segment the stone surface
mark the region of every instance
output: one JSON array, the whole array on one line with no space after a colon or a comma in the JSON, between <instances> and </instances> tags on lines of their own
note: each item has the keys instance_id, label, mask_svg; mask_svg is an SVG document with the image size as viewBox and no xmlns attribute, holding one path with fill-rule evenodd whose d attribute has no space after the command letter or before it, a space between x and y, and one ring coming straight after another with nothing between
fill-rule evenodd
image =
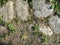
<instances>
[{"instance_id":1,"label":"stone surface","mask_svg":"<svg viewBox=\"0 0 60 45\"><path fill-rule=\"evenodd\" d=\"M53 32L50 27L43 24L42 25L40 24L39 30L46 35L50 36L54 33Z\"/></svg>"},{"instance_id":2,"label":"stone surface","mask_svg":"<svg viewBox=\"0 0 60 45\"><path fill-rule=\"evenodd\" d=\"M11 22L11 20L12 20L14 15L13 8L13 2L12 1L8 1L10 2L6 2L8 3L6 4L2 7L0 7L0 17L2 14L3 18L3 21L7 22Z\"/></svg>"},{"instance_id":3,"label":"stone surface","mask_svg":"<svg viewBox=\"0 0 60 45\"><path fill-rule=\"evenodd\" d=\"M1 26L0 26L0 35L1 35L8 32L9 31L5 28L7 27Z\"/></svg>"},{"instance_id":4,"label":"stone surface","mask_svg":"<svg viewBox=\"0 0 60 45\"><path fill-rule=\"evenodd\" d=\"M46 0L33 0L33 12L36 17L40 18L44 18L52 14L53 13L53 9L51 9L51 5L49 2L47 3L46 4Z\"/></svg>"},{"instance_id":5,"label":"stone surface","mask_svg":"<svg viewBox=\"0 0 60 45\"><path fill-rule=\"evenodd\" d=\"M26 1L20 0L16 0L16 8L17 16L22 20L27 20L29 14L28 11L28 3Z\"/></svg>"},{"instance_id":6,"label":"stone surface","mask_svg":"<svg viewBox=\"0 0 60 45\"><path fill-rule=\"evenodd\" d=\"M57 32L60 32L60 18L57 17L59 16L54 16L49 19L49 24L52 29Z\"/></svg>"}]
</instances>

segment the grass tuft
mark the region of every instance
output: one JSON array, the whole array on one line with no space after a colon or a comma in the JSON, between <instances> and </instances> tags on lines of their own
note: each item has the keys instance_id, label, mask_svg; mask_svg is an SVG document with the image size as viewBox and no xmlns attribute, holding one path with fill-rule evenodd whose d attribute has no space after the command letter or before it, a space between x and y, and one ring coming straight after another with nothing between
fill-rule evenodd
<instances>
[{"instance_id":1,"label":"grass tuft","mask_svg":"<svg viewBox=\"0 0 60 45\"><path fill-rule=\"evenodd\" d=\"M58 0L52 0L52 7L57 14L59 18L60 16L59 17L60 14L60 1Z\"/></svg>"}]
</instances>

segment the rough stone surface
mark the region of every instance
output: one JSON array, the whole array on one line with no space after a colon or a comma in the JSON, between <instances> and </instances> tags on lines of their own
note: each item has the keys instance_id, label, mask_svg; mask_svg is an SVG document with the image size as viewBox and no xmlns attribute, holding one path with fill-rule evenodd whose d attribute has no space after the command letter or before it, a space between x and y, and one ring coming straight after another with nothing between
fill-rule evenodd
<instances>
[{"instance_id":1,"label":"rough stone surface","mask_svg":"<svg viewBox=\"0 0 60 45\"><path fill-rule=\"evenodd\" d=\"M53 33L50 27L43 24L42 25L41 24L39 28L41 32L47 35L51 36Z\"/></svg>"},{"instance_id":2,"label":"rough stone surface","mask_svg":"<svg viewBox=\"0 0 60 45\"><path fill-rule=\"evenodd\" d=\"M60 18L57 17L59 16L54 16L49 19L49 24L52 29L57 32L60 32Z\"/></svg>"},{"instance_id":3,"label":"rough stone surface","mask_svg":"<svg viewBox=\"0 0 60 45\"><path fill-rule=\"evenodd\" d=\"M7 27L1 26L0 26L0 35L1 35L8 32L9 31L5 28Z\"/></svg>"},{"instance_id":4,"label":"rough stone surface","mask_svg":"<svg viewBox=\"0 0 60 45\"><path fill-rule=\"evenodd\" d=\"M21 18L21 20L27 20L28 16L28 3L26 1L20 0L16 0L16 11L19 18Z\"/></svg>"},{"instance_id":5,"label":"rough stone surface","mask_svg":"<svg viewBox=\"0 0 60 45\"><path fill-rule=\"evenodd\" d=\"M51 6L50 2L49 4L45 2L47 0L33 0L33 11L35 12L33 12L36 17L40 18L44 18L52 14L53 10L53 9L50 8Z\"/></svg>"},{"instance_id":6,"label":"rough stone surface","mask_svg":"<svg viewBox=\"0 0 60 45\"><path fill-rule=\"evenodd\" d=\"M8 3L6 4L2 7L0 7L0 17L2 14L3 18L3 21L7 22L11 22L11 20L12 20L14 15L13 10L13 2L12 1L8 1L10 2L6 2Z\"/></svg>"}]
</instances>

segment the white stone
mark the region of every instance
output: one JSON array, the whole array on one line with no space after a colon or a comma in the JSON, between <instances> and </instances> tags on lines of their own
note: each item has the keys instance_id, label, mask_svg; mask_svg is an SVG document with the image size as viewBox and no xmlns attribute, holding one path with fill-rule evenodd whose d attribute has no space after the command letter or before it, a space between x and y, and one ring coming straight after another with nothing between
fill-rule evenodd
<instances>
[{"instance_id":1,"label":"white stone","mask_svg":"<svg viewBox=\"0 0 60 45\"><path fill-rule=\"evenodd\" d=\"M33 0L33 11L34 15L38 18L46 18L46 17L51 15L53 13L53 9L50 9L51 5L52 4L48 4L44 2L47 0Z\"/></svg>"},{"instance_id":2,"label":"white stone","mask_svg":"<svg viewBox=\"0 0 60 45\"><path fill-rule=\"evenodd\" d=\"M39 31L40 31L46 35L50 36L54 33L53 32L50 27L43 24L41 26L40 24Z\"/></svg>"},{"instance_id":3,"label":"white stone","mask_svg":"<svg viewBox=\"0 0 60 45\"><path fill-rule=\"evenodd\" d=\"M29 9L28 3L22 0L16 0L16 8L17 16L22 20L27 20L28 18L29 12L28 11L28 7Z\"/></svg>"},{"instance_id":4,"label":"white stone","mask_svg":"<svg viewBox=\"0 0 60 45\"><path fill-rule=\"evenodd\" d=\"M13 2L12 1L8 1L10 2L6 2L8 3L6 4L2 7L0 7L0 16L3 16L3 21L7 22L11 22L11 20L12 20L14 15L13 8Z\"/></svg>"},{"instance_id":5,"label":"white stone","mask_svg":"<svg viewBox=\"0 0 60 45\"><path fill-rule=\"evenodd\" d=\"M54 31L59 33L60 31L60 18L57 17L59 16L54 16L49 19L49 24L50 26Z\"/></svg>"}]
</instances>

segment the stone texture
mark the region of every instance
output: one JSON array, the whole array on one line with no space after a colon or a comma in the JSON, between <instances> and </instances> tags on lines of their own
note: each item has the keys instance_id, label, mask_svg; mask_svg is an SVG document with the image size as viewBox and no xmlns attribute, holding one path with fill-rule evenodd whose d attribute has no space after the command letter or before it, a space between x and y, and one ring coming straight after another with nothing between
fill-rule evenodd
<instances>
[{"instance_id":1,"label":"stone texture","mask_svg":"<svg viewBox=\"0 0 60 45\"><path fill-rule=\"evenodd\" d=\"M60 32L60 18L57 17L59 16L54 16L49 19L49 24L52 29L57 32Z\"/></svg>"},{"instance_id":2,"label":"stone texture","mask_svg":"<svg viewBox=\"0 0 60 45\"><path fill-rule=\"evenodd\" d=\"M26 1L20 0L16 0L16 8L17 16L22 20L27 20L28 16L29 12L28 14L28 3Z\"/></svg>"},{"instance_id":3,"label":"stone texture","mask_svg":"<svg viewBox=\"0 0 60 45\"><path fill-rule=\"evenodd\" d=\"M53 33L50 27L45 25L46 24L40 24L39 30L46 35L51 36Z\"/></svg>"},{"instance_id":4,"label":"stone texture","mask_svg":"<svg viewBox=\"0 0 60 45\"><path fill-rule=\"evenodd\" d=\"M3 34L8 32L9 31L5 28L7 27L1 26L0 27L0 35L4 35Z\"/></svg>"},{"instance_id":5,"label":"stone texture","mask_svg":"<svg viewBox=\"0 0 60 45\"><path fill-rule=\"evenodd\" d=\"M7 22L11 22L11 20L12 20L14 15L13 8L13 2L12 1L8 1L10 2L6 2L8 3L6 4L2 7L0 7L0 17L2 14L3 18L3 21Z\"/></svg>"},{"instance_id":6,"label":"stone texture","mask_svg":"<svg viewBox=\"0 0 60 45\"><path fill-rule=\"evenodd\" d=\"M46 0L33 0L33 11L34 15L38 18L44 18L52 14L53 10L54 9L49 8L51 7L51 5L48 1L48 3L46 3Z\"/></svg>"}]
</instances>

